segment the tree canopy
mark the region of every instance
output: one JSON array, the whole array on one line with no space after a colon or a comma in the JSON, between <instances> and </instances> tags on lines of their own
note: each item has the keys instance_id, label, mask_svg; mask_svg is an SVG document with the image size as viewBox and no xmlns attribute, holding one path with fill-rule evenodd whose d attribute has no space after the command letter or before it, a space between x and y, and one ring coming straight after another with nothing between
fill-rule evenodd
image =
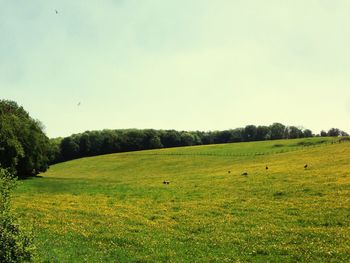
<instances>
[{"instance_id":1,"label":"tree canopy","mask_svg":"<svg viewBox=\"0 0 350 263\"><path fill-rule=\"evenodd\" d=\"M6 100L0 100L0 165L5 168L10 169L10 171L21 177L31 176L47 170L49 162L50 150L49 138L44 134L42 124L37 120L32 119L27 112L15 102Z\"/></svg>"},{"instance_id":2,"label":"tree canopy","mask_svg":"<svg viewBox=\"0 0 350 263\"><path fill-rule=\"evenodd\" d=\"M51 162L55 163L82 157L91 156L109 153L114 153L131 151L164 148L196 145L213 144L254 141L276 139L301 138L314 136L310 129L303 129L292 126L286 126L280 123L275 123L269 126L262 126L248 125L243 128L239 128L220 131L210 131L206 132L200 131L178 131L174 130L134 129L92 131L88 131L79 134L75 134L65 138L61 138L51 139L52 153L50 157Z\"/></svg>"}]
</instances>

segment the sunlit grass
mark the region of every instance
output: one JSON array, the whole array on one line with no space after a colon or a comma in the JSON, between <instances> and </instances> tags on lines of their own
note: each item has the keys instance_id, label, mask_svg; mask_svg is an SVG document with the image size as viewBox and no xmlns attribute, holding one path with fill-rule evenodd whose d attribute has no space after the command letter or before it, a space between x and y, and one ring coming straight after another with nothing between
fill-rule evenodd
<instances>
[{"instance_id":1,"label":"sunlit grass","mask_svg":"<svg viewBox=\"0 0 350 263\"><path fill-rule=\"evenodd\" d=\"M40 178L21 181L15 200L17 210L24 218L28 218L36 225L36 242L42 259L51 262L240 262L349 262L350 255L350 143L334 143L328 138L306 139L188 147L108 155L82 159L55 165ZM170 185L163 185L164 180L170 181ZM241 176L246 171L249 176Z\"/></svg>"}]
</instances>

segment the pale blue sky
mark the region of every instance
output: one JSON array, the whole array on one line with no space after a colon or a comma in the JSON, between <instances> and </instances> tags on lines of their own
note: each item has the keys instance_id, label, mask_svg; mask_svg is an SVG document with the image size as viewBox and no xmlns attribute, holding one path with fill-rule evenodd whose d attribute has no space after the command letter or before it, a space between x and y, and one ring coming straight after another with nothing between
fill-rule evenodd
<instances>
[{"instance_id":1,"label":"pale blue sky","mask_svg":"<svg viewBox=\"0 0 350 263\"><path fill-rule=\"evenodd\" d=\"M42 121L49 137L64 136L93 129L144 128L191 130L219 130L244 126L248 124L267 125L277 121L289 125L304 126L318 133L322 129L336 127L350 132L350 0L215 0L111 0L107 1L77 0L32 0L0 0L0 98L15 100L34 117Z\"/></svg>"}]
</instances>

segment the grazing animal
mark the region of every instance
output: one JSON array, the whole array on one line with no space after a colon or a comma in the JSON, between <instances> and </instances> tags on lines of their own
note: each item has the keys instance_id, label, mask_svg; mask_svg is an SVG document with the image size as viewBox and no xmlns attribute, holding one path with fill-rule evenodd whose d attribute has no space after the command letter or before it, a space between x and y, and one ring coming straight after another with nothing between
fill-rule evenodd
<instances>
[{"instance_id":1,"label":"grazing animal","mask_svg":"<svg viewBox=\"0 0 350 263\"><path fill-rule=\"evenodd\" d=\"M248 174L249 173L246 172L242 173L242 175L247 176Z\"/></svg>"},{"instance_id":2,"label":"grazing animal","mask_svg":"<svg viewBox=\"0 0 350 263\"><path fill-rule=\"evenodd\" d=\"M304 168L305 170L308 166L306 163L304 166Z\"/></svg>"}]
</instances>

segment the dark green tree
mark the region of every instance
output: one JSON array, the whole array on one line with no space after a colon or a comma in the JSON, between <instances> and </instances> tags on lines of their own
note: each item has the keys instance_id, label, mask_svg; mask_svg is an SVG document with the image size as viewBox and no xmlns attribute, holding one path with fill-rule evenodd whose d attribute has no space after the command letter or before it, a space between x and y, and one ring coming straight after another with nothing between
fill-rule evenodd
<instances>
[{"instance_id":1,"label":"dark green tree","mask_svg":"<svg viewBox=\"0 0 350 263\"><path fill-rule=\"evenodd\" d=\"M181 132L181 145L184 146L190 146L195 145L196 141L195 140L195 136L189 132Z\"/></svg>"},{"instance_id":2,"label":"dark green tree","mask_svg":"<svg viewBox=\"0 0 350 263\"><path fill-rule=\"evenodd\" d=\"M248 125L244 128L243 135L243 140L246 141L252 141L256 140L257 132L257 127L254 125Z\"/></svg>"},{"instance_id":3,"label":"dark green tree","mask_svg":"<svg viewBox=\"0 0 350 263\"><path fill-rule=\"evenodd\" d=\"M256 140L260 141L269 139L268 135L269 135L270 130L268 126L258 126L256 132Z\"/></svg>"},{"instance_id":4,"label":"dark green tree","mask_svg":"<svg viewBox=\"0 0 350 263\"><path fill-rule=\"evenodd\" d=\"M69 160L77 158L80 156L79 150L80 150L78 142L71 136L72 137L67 137L62 140L61 143L60 147L61 149L61 153L63 160Z\"/></svg>"},{"instance_id":5,"label":"dark green tree","mask_svg":"<svg viewBox=\"0 0 350 263\"><path fill-rule=\"evenodd\" d=\"M323 130L320 132L320 136L325 137L327 136L327 132Z\"/></svg>"},{"instance_id":6,"label":"dark green tree","mask_svg":"<svg viewBox=\"0 0 350 263\"><path fill-rule=\"evenodd\" d=\"M79 137L77 138L79 142L79 155L82 156L87 156L91 155L91 147L90 136L89 132L84 132L84 133L76 137Z\"/></svg>"},{"instance_id":7,"label":"dark green tree","mask_svg":"<svg viewBox=\"0 0 350 263\"><path fill-rule=\"evenodd\" d=\"M50 145L49 140L43 131L43 126L39 121L32 119L26 111L22 107L18 106L16 102L4 100L0 100L0 162L3 167L8 168L14 173L22 177L31 176L47 170L49 161L50 151Z\"/></svg>"},{"instance_id":8,"label":"dark green tree","mask_svg":"<svg viewBox=\"0 0 350 263\"><path fill-rule=\"evenodd\" d=\"M148 129L143 131L143 148L146 149L154 149L163 148L163 146L161 142L160 137L157 131L152 129Z\"/></svg>"},{"instance_id":9,"label":"dark green tree","mask_svg":"<svg viewBox=\"0 0 350 263\"><path fill-rule=\"evenodd\" d=\"M309 129L305 129L303 132L303 137L307 137L305 138L309 137L313 137L312 131Z\"/></svg>"},{"instance_id":10,"label":"dark green tree","mask_svg":"<svg viewBox=\"0 0 350 263\"><path fill-rule=\"evenodd\" d=\"M118 135L116 131L108 130L103 130L102 135L102 140L101 153L103 154L116 153L121 151L121 139Z\"/></svg>"},{"instance_id":11,"label":"dark green tree","mask_svg":"<svg viewBox=\"0 0 350 263\"><path fill-rule=\"evenodd\" d=\"M166 131L161 131L160 136L161 142L164 147L174 147L181 146L181 136L179 132L174 130L164 130Z\"/></svg>"},{"instance_id":12,"label":"dark green tree","mask_svg":"<svg viewBox=\"0 0 350 263\"><path fill-rule=\"evenodd\" d=\"M288 126L286 130L287 134L287 138L288 138L292 139L305 137L302 130L294 126Z\"/></svg>"},{"instance_id":13,"label":"dark green tree","mask_svg":"<svg viewBox=\"0 0 350 263\"><path fill-rule=\"evenodd\" d=\"M270 139L274 140L277 139L282 139L284 136L285 132L285 128L286 128L283 124L279 123L274 123L269 127L270 131Z\"/></svg>"},{"instance_id":14,"label":"dark green tree","mask_svg":"<svg viewBox=\"0 0 350 263\"><path fill-rule=\"evenodd\" d=\"M327 135L330 136L335 137L340 136L341 132L340 129L336 128L332 128L328 131Z\"/></svg>"},{"instance_id":15,"label":"dark green tree","mask_svg":"<svg viewBox=\"0 0 350 263\"><path fill-rule=\"evenodd\" d=\"M349 136L349 134L348 133L344 131L340 131L340 136Z\"/></svg>"}]
</instances>

